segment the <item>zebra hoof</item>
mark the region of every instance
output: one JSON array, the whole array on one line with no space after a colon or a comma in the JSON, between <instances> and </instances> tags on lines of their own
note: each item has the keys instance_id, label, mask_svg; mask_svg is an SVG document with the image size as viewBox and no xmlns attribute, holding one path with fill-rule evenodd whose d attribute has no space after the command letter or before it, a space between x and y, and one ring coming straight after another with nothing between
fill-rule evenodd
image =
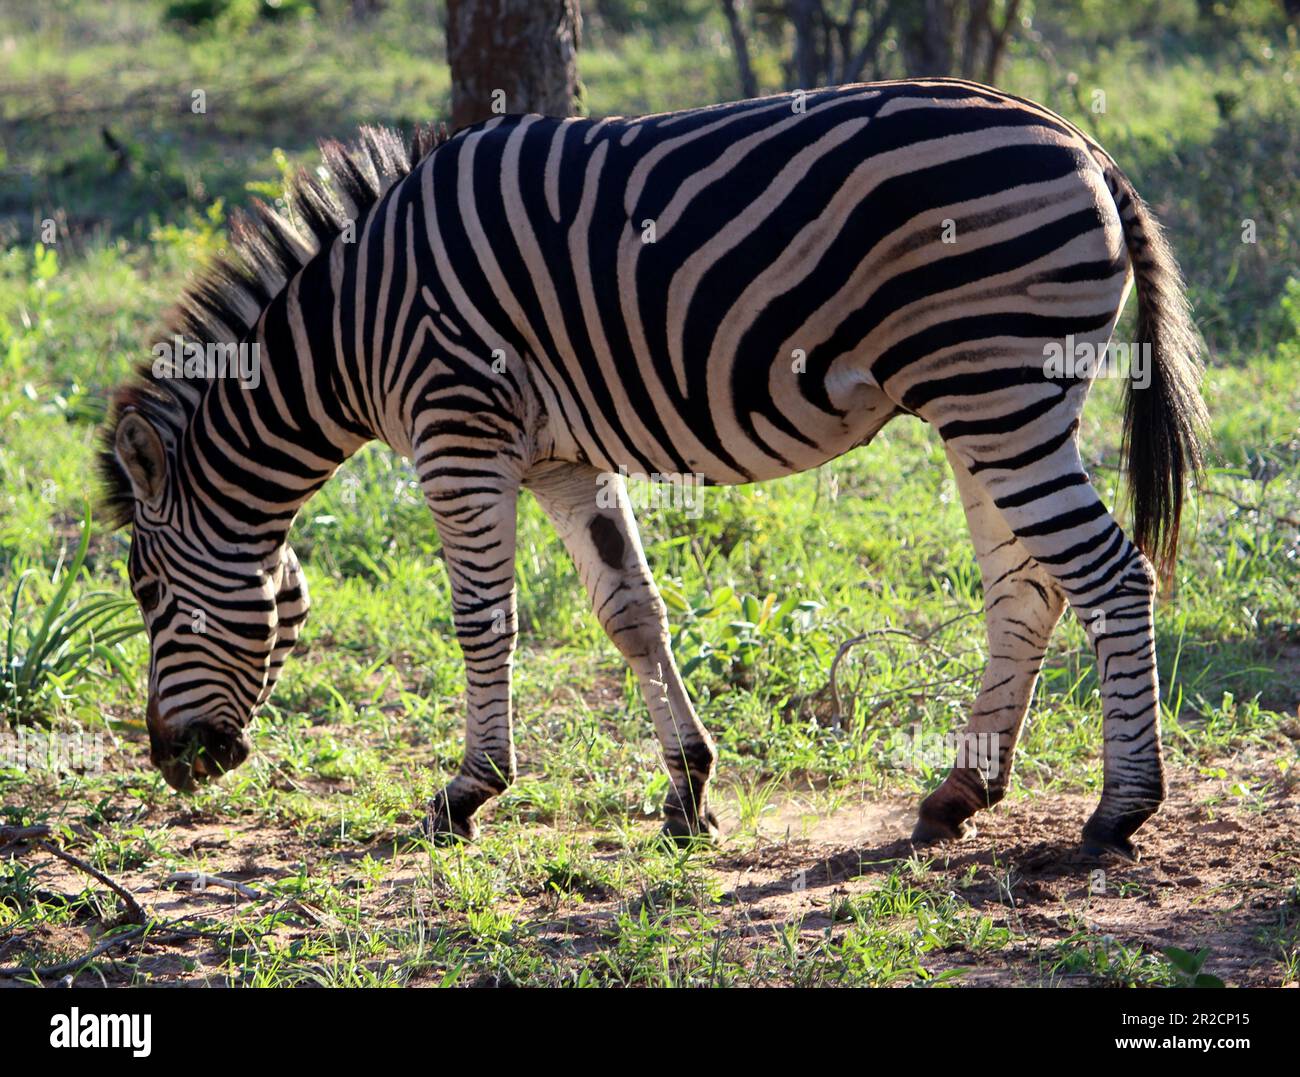
<instances>
[{"instance_id":1,"label":"zebra hoof","mask_svg":"<svg viewBox=\"0 0 1300 1077\"><path fill-rule=\"evenodd\" d=\"M661 833L664 839L677 846L688 846L695 843L716 844L721 841L722 836L716 815L708 808L704 808L692 821L684 813L667 811Z\"/></svg>"},{"instance_id":2,"label":"zebra hoof","mask_svg":"<svg viewBox=\"0 0 1300 1077\"><path fill-rule=\"evenodd\" d=\"M968 820L951 821L932 817L922 814L918 818L911 837L911 842L915 845L921 845L973 838L977 832L976 827Z\"/></svg>"},{"instance_id":3,"label":"zebra hoof","mask_svg":"<svg viewBox=\"0 0 1300 1077\"><path fill-rule=\"evenodd\" d=\"M461 819L449 812L447 798L441 793L431 804L429 813L423 820L421 828L423 836L436 845L447 845L462 841L472 842L477 839L479 832L478 825L472 816Z\"/></svg>"},{"instance_id":4,"label":"zebra hoof","mask_svg":"<svg viewBox=\"0 0 1300 1077\"><path fill-rule=\"evenodd\" d=\"M1128 862L1138 862L1139 853L1131 841L1108 824L1090 820L1083 829L1083 853L1090 857L1116 856Z\"/></svg>"}]
</instances>

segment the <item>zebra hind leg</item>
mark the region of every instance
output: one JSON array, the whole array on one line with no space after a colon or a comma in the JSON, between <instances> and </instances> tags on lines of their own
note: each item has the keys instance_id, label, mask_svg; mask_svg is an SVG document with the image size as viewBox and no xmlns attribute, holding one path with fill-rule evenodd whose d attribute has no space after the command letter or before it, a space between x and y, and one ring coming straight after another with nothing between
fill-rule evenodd
<instances>
[{"instance_id":1,"label":"zebra hind leg","mask_svg":"<svg viewBox=\"0 0 1300 1077\"><path fill-rule=\"evenodd\" d=\"M1066 602L1060 587L1012 534L990 496L951 452L949 454L982 574L989 661L967 727L959 737L957 757L947 778L922 803L913 838L917 843L957 838L974 832L967 820L979 810L991 807L1004 797L1011 773L1016 742L1033 694L1046 647Z\"/></svg>"},{"instance_id":2,"label":"zebra hind leg","mask_svg":"<svg viewBox=\"0 0 1300 1077\"><path fill-rule=\"evenodd\" d=\"M975 437L948 444L984 488L1019 543L1055 581L1086 628L1097 658L1103 706L1104 778L1101 801L1084 828L1085 850L1093 854L1112 853L1135 859L1131 836L1159 807L1166 793L1161 751L1153 611L1155 576L1151 563L1136 548L1106 508L1083 469L1071 423L1069 437L1048 431L1027 453L978 446Z\"/></svg>"},{"instance_id":3,"label":"zebra hind leg","mask_svg":"<svg viewBox=\"0 0 1300 1077\"><path fill-rule=\"evenodd\" d=\"M585 465L549 465L526 480L570 552L599 621L637 677L658 738L672 785L665 805L664 835L678 842L718 835L717 820L707 802L707 789L717 757L713 741L695 713L671 653L665 607L652 579L629 504L623 478Z\"/></svg>"}]
</instances>

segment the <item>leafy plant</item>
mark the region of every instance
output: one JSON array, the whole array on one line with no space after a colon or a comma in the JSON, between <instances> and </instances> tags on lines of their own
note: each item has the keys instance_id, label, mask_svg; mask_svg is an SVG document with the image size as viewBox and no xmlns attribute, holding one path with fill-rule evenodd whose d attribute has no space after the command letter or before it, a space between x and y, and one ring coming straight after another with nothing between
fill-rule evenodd
<instances>
[{"instance_id":1,"label":"leafy plant","mask_svg":"<svg viewBox=\"0 0 1300 1077\"><path fill-rule=\"evenodd\" d=\"M663 588L665 602L681 620L682 625L673 640L674 653L679 657L684 678L706 663L716 674L735 680L745 680L763 649L783 644L790 645L809 625L820 604L791 595L778 605L774 593L760 600L753 594L739 595L725 585L691 605L680 592L670 588Z\"/></svg>"},{"instance_id":2,"label":"leafy plant","mask_svg":"<svg viewBox=\"0 0 1300 1077\"><path fill-rule=\"evenodd\" d=\"M1201 971L1210 954L1208 947L1191 952L1175 947L1167 947L1162 951L1173 968L1176 986L1202 988L1223 988L1226 984L1219 978Z\"/></svg>"},{"instance_id":3,"label":"leafy plant","mask_svg":"<svg viewBox=\"0 0 1300 1077\"><path fill-rule=\"evenodd\" d=\"M138 618L124 624L119 619L134 610L134 602L103 589L72 597L73 586L83 570L90 540L90 515L87 509L78 549L65 569L60 558L51 582L57 588L42 613L35 610L31 624L23 625L23 592L36 570L30 568L19 576L7 607L7 624L4 630L4 663L0 675L0 716L13 724L32 720L49 697L65 701L76 683L94 674L97 660L126 676L118 645L144 629Z\"/></svg>"},{"instance_id":4,"label":"leafy plant","mask_svg":"<svg viewBox=\"0 0 1300 1077\"><path fill-rule=\"evenodd\" d=\"M1290 276L1286 282L1284 292L1279 302L1280 310L1280 320L1283 326L1283 331L1279 349L1280 356L1291 360L1300 359L1300 278Z\"/></svg>"}]
</instances>

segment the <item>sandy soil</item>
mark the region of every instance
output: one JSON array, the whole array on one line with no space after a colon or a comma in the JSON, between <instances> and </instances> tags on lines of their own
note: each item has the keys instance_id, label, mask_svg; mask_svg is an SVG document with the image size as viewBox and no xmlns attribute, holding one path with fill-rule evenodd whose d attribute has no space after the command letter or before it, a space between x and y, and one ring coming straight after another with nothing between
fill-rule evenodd
<instances>
[{"instance_id":1,"label":"sandy soil","mask_svg":"<svg viewBox=\"0 0 1300 1077\"><path fill-rule=\"evenodd\" d=\"M1236 985L1282 985L1277 934L1300 919L1300 798L1294 788L1279 789L1248 811L1222 799L1231 778L1175 771L1168 805L1140 834L1140 862L1085 859L1076 838L1093 804L1091 798L1059 794L1018 797L981 817L978 835L960 843L921 851L931 862L926 888L957 894L973 911L1014 932L1011 945L979 956L959 947L927 954L923 965L932 974L961 969L965 985L1090 983L1086 973L1052 974L1054 944L1084 931L1111 937L1125 946L1211 948L1206 971ZM908 835L916 808L912 800L858 801L824 815L794 797L774 803L755 832L726 841L708 867L722 896L712 911L735 947L771 946L777 928L794 922L808 943L847 929L834 910L838 900L875 891L895 864L914 855ZM367 855L390 862L383 884L362 893L367 924L398 924L410 916L423 861L389 843L340 853L249 821L160 813L140 825L162 828L173 851L198 854L211 871L256 889L261 882L307 874L346 886L358 877L356 861ZM572 903L543 892L524 896L516 910L544 940L551 936L576 954L608 944L607 927L630 898L592 894ZM225 979L214 972L221 957L206 940L167 936L122 950L129 963L100 963L107 982L126 982L133 966L159 983L189 984ZM158 921L196 918L220 924L255 899L221 888L163 887L163 871L149 868L114 875ZM38 948L46 957L84 954L94 943L101 921L88 915L85 924L46 929L0 943L0 965ZM329 914L305 900L262 898L258 912L284 915L276 936L288 942L340 930ZM28 854L46 890L76 895L87 881L76 870L35 851ZM736 817L723 805L724 829ZM96 982L99 975L85 972L79 982ZM601 834L590 834L594 849L601 849ZM104 915L114 907L105 891Z\"/></svg>"},{"instance_id":2,"label":"sandy soil","mask_svg":"<svg viewBox=\"0 0 1300 1077\"><path fill-rule=\"evenodd\" d=\"M1018 799L984 815L974 838L926 850L933 867L973 909L1015 929L1016 941L1008 948L977 958L962 950L926 961L930 972L962 967L966 984L1008 985L1045 982L1040 959L1054 943L1084 930L1106 935L1127 946L1212 950L1205 970L1235 985L1282 985L1282 971L1273 937L1284 920L1294 925L1300 913L1295 887L1300 873L1300 802L1292 792L1250 813L1204 806L1221 784L1184 771L1174 774L1169 804L1139 834L1140 862L1084 857L1076 838L1095 804L1091 797L1060 795ZM740 916L771 925L802 917L801 931L819 935L832 923L827 913L833 898L874 889L896 861L913 853L905 835L914 817L914 803L862 804L815 823L807 839L728 858L734 873L731 890Z\"/></svg>"}]
</instances>

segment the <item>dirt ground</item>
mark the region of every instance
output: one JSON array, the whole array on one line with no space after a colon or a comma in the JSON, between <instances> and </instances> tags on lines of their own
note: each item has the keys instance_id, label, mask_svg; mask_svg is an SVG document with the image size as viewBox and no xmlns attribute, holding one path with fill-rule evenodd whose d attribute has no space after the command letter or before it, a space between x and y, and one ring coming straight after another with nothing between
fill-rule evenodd
<instances>
[{"instance_id":1,"label":"dirt ground","mask_svg":"<svg viewBox=\"0 0 1300 1077\"><path fill-rule=\"evenodd\" d=\"M925 967L932 975L959 969L966 986L1090 982L1088 973L1048 973L1046 956L1057 942L1083 932L1107 936L1128 947L1211 949L1205 970L1232 985L1284 985L1285 969L1278 956L1278 925L1294 930L1300 860L1300 800L1290 787L1249 811L1228 804L1214 809L1229 779L1183 770L1172 773L1169 803L1140 833L1141 860L1136 863L1088 860L1078 851L1077 835L1093 804L1091 797L1052 794L1017 798L982 816L977 835L957 844L922 851L932 861L925 887L954 892L974 911L1013 931L1010 945L976 956L961 946L926 954ZM736 946L772 946L777 928L797 922L800 937L811 941L845 930L836 902L876 890L895 864L914 855L907 836L914 817L914 800L860 801L822 817L790 798L765 815L756 838L724 843L707 868L722 896L712 911ZM160 813L141 825L165 825L172 850L200 854L213 871L256 890L260 883L310 874L348 880L364 855L388 862L384 881L361 895L368 924L396 924L411 914L411 896L421 877L422 855L385 844L357 851L329 852L293 835L248 823ZM125 961L108 960L78 982L127 982L135 969L157 983L187 984L225 980L214 972L223 958L200 939L163 937L120 951ZM219 888L165 887L159 869L115 875L157 921L192 920L218 923L259 898ZM571 907L541 893L518 910L541 939L552 936L575 953L608 944L609 926L628 897L588 896ZM330 915L302 900L261 898L265 912L291 912L275 933L287 942L339 930ZM82 954L95 945L95 920L83 924L41 928L21 942L23 952ZM87 881L76 869L35 852L45 890L76 895ZM16 940L0 944L0 964L14 959ZM601 849L601 834L592 833L593 848Z\"/></svg>"},{"instance_id":2,"label":"dirt ground","mask_svg":"<svg viewBox=\"0 0 1300 1077\"><path fill-rule=\"evenodd\" d=\"M1060 794L1014 801L980 817L977 835L962 842L926 850L934 859L933 870L948 879L973 908L1015 928L1013 943L1005 949L976 957L962 950L926 961L931 973L962 967L964 985L1042 984L1040 957L1053 943L1083 931L1106 935L1127 946L1212 950L1205 969L1232 985L1281 985L1275 948L1268 942L1285 905L1295 910L1295 887L1300 865L1300 804L1294 795L1280 799L1258 815L1201 806L1213 783L1183 771L1174 776L1168 804L1139 834L1140 862L1085 857L1076 838L1095 805L1093 798ZM915 804L864 804L816 823L805 840L732 858L732 891L738 913L752 922L776 923L803 915L802 931L823 932L830 923L826 911L832 896L852 895L879 885L879 874L913 851L905 835L914 818Z\"/></svg>"}]
</instances>

